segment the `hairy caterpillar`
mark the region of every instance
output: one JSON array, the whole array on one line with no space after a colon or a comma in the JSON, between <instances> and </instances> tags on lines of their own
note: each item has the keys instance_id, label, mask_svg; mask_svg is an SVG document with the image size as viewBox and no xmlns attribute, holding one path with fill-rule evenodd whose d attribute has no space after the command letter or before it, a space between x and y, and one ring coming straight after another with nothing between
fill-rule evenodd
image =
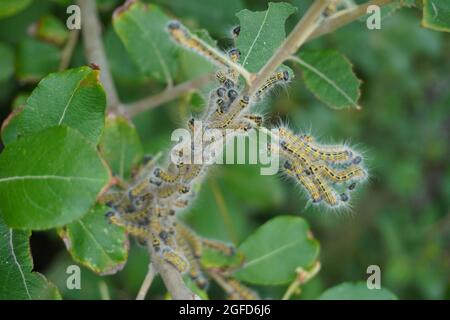
<instances>
[{"instance_id":1,"label":"hairy caterpillar","mask_svg":"<svg viewBox=\"0 0 450 320\"><path fill-rule=\"evenodd\" d=\"M230 256L234 254L235 254L235 248L232 246L228 244L215 240L208 239L202 238L202 244L206 247L219 251L225 254Z\"/></svg>"},{"instance_id":2,"label":"hairy caterpillar","mask_svg":"<svg viewBox=\"0 0 450 320\"><path fill-rule=\"evenodd\" d=\"M245 286L237 280L233 279L226 279L225 281L230 288L230 292L228 292L229 296L228 298L231 300L258 300L259 298L255 291L252 290Z\"/></svg>"},{"instance_id":3,"label":"hairy caterpillar","mask_svg":"<svg viewBox=\"0 0 450 320\"><path fill-rule=\"evenodd\" d=\"M311 138L305 139L309 136L302 136L298 137L291 132L284 128L280 128L279 131L280 136L283 140L287 146L293 153L300 154L306 154L314 158L327 161L342 162L346 162L351 160L353 153L349 149L344 146L330 148L319 146L313 143Z\"/></svg>"},{"instance_id":4,"label":"hairy caterpillar","mask_svg":"<svg viewBox=\"0 0 450 320\"><path fill-rule=\"evenodd\" d=\"M313 165L312 164L311 169L315 174L319 174L330 179L335 182L339 182L351 180L351 179L358 180L364 179L366 176L366 172L361 168L355 165L353 165L343 170L334 170L324 165L317 166Z\"/></svg>"},{"instance_id":5,"label":"hairy caterpillar","mask_svg":"<svg viewBox=\"0 0 450 320\"><path fill-rule=\"evenodd\" d=\"M289 78L289 74L288 71L279 71L281 72L277 72L268 78L262 86L256 91L255 96L258 99L276 85L281 82L288 82Z\"/></svg>"},{"instance_id":6,"label":"hairy caterpillar","mask_svg":"<svg viewBox=\"0 0 450 320\"><path fill-rule=\"evenodd\" d=\"M178 174L173 174L166 172L160 168L155 168L153 172L154 176L161 179L163 181L167 183L172 183L178 180L179 176Z\"/></svg>"},{"instance_id":7,"label":"hairy caterpillar","mask_svg":"<svg viewBox=\"0 0 450 320\"><path fill-rule=\"evenodd\" d=\"M161 255L164 259L164 260L168 262L177 269L180 273L184 274L188 271L190 267L188 262L185 257L174 251L171 247L167 246L166 246L161 249Z\"/></svg>"},{"instance_id":8,"label":"hairy caterpillar","mask_svg":"<svg viewBox=\"0 0 450 320\"><path fill-rule=\"evenodd\" d=\"M311 196L312 200L313 203L317 203L321 201L322 198L318 187L310 177L303 174L303 172L298 172L302 170L300 168L300 170L293 165L288 159L284 164L284 168L288 173L290 175L294 177L299 181L309 194Z\"/></svg>"}]
</instances>

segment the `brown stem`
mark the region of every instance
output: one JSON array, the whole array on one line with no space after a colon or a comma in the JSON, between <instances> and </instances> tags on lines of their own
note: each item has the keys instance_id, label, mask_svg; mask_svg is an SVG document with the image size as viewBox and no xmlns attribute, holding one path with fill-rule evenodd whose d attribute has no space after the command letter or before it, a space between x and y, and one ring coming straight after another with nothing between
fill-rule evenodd
<instances>
[{"instance_id":1,"label":"brown stem","mask_svg":"<svg viewBox=\"0 0 450 320\"><path fill-rule=\"evenodd\" d=\"M65 70L69 65L73 54L74 49L78 41L79 35L79 29L75 29L70 31L69 36L67 40L67 42L62 51L61 57L61 61L58 70L61 71Z\"/></svg>"},{"instance_id":2,"label":"brown stem","mask_svg":"<svg viewBox=\"0 0 450 320\"><path fill-rule=\"evenodd\" d=\"M361 17L367 14L367 8L372 5L383 6L393 1L391 0L373 0L355 7L341 11L327 19L315 30L307 40L311 40L321 36L325 34L330 33L343 26L348 24Z\"/></svg>"},{"instance_id":3,"label":"brown stem","mask_svg":"<svg viewBox=\"0 0 450 320\"><path fill-rule=\"evenodd\" d=\"M195 79L182 83L173 87L153 96L148 97L130 104L125 105L125 113L131 118L143 112L154 108L158 106L173 100L178 97L183 95L195 89L199 88L208 83L211 79L211 75L207 74L199 77Z\"/></svg>"},{"instance_id":4,"label":"brown stem","mask_svg":"<svg viewBox=\"0 0 450 320\"><path fill-rule=\"evenodd\" d=\"M89 63L93 63L99 66L101 71L100 74L100 79L106 93L108 109L118 109L120 106L120 102L110 71L109 65L102 42L101 33L101 27L99 19L95 0L76 0L81 10L82 30L85 54Z\"/></svg>"},{"instance_id":5,"label":"brown stem","mask_svg":"<svg viewBox=\"0 0 450 320\"><path fill-rule=\"evenodd\" d=\"M147 273L145 278L143 282L136 298L136 300L144 300L149 289L151 285L155 275L156 275L156 271L152 263L149 263L149 265Z\"/></svg>"},{"instance_id":6,"label":"brown stem","mask_svg":"<svg viewBox=\"0 0 450 320\"><path fill-rule=\"evenodd\" d=\"M150 243L148 247L151 257L153 266L154 266L156 271L161 277L167 289L171 295L174 300L196 300L200 298L187 288L184 282L181 274L171 265L163 260L154 250Z\"/></svg>"}]
</instances>

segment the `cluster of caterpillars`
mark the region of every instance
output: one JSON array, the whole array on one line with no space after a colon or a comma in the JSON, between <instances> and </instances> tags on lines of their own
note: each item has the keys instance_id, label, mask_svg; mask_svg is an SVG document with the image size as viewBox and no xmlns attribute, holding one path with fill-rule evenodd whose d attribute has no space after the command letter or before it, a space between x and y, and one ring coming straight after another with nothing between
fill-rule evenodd
<instances>
[{"instance_id":1,"label":"cluster of caterpillars","mask_svg":"<svg viewBox=\"0 0 450 320\"><path fill-rule=\"evenodd\" d=\"M203 289L208 283L205 271L202 267L200 260L204 248L208 247L228 255L234 255L233 247L220 242L199 237L188 227L177 220L177 213L188 207L194 195L193 187L206 173L208 167L205 163L198 164L180 160L175 162L172 161L164 168L155 165L154 161L149 161L141 167L128 188L123 191L106 193L100 200L112 209L106 214L110 222L122 226L141 243L150 244L156 254L176 268L179 272L188 274ZM286 70L277 71L251 96L246 95L240 78L239 51L233 48L225 54L207 44L191 33L177 21L172 21L167 26L168 32L174 42L201 55L220 67L215 76L219 86L211 91L206 110L200 118L204 130L215 129L234 129L242 134L262 126L263 120L261 115L250 113L251 106L262 99L264 95L277 85L288 83L290 76ZM314 203L323 201L332 208L350 199L346 192L337 193L335 184L346 184L348 190L353 190L356 182L365 178L366 173L361 166L362 158L346 146L323 146L314 141L312 137L304 135L298 136L283 127L279 133L280 140L279 151L286 160L283 165L284 170L302 184ZM230 298L237 299L257 298L256 294L234 279L219 274L220 282ZM194 134L194 117L187 121L187 128ZM239 35L239 27L233 29L234 38ZM175 150L181 160L183 155Z\"/></svg>"},{"instance_id":2,"label":"cluster of caterpillars","mask_svg":"<svg viewBox=\"0 0 450 320\"><path fill-rule=\"evenodd\" d=\"M278 151L281 157L285 160L282 167L283 171L296 180L304 189L313 204L325 203L329 208L335 208L348 205L350 197L350 192L354 190L358 182L364 181L367 177L367 173L363 166L362 156L346 145L324 145L320 144L310 135L304 134L296 135L289 129L283 127L279 129L279 138Z\"/></svg>"}]
</instances>

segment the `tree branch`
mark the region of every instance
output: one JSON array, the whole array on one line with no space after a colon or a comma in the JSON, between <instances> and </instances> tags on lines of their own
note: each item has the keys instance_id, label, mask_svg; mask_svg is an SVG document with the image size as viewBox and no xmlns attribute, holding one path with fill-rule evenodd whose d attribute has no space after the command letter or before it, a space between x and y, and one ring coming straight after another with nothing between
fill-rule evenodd
<instances>
[{"instance_id":1,"label":"tree branch","mask_svg":"<svg viewBox=\"0 0 450 320\"><path fill-rule=\"evenodd\" d=\"M178 97L187 93L195 89L199 88L208 83L211 79L211 75L207 74L192 80L187 81L166 90L160 93L129 104L125 105L124 112L131 118L142 112L152 109L160 105L173 100Z\"/></svg>"},{"instance_id":2,"label":"tree branch","mask_svg":"<svg viewBox=\"0 0 450 320\"><path fill-rule=\"evenodd\" d=\"M156 275L156 271L152 263L150 262L149 264L147 273L145 278L143 282L136 298L136 300L144 300L149 289L151 285L155 275Z\"/></svg>"},{"instance_id":3,"label":"tree branch","mask_svg":"<svg viewBox=\"0 0 450 320\"><path fill-rule=\"evenodd\" d=\"M73 54L74 49L77 43L79 35L79 31L80 30L77 29L69 31L69 35L66 44L63 49L61 55L61 59L60 64L58 70L61 71L65 70L69 65Z\"/></svg>"},{"instance_id":4,"label":"tree branch","mask_svg":"<svg viewBox=\"0 0 450 320\"><path fill-rule=\"evenodd\" d=\"M154 267L156 271L161 277L167 289L171 295L174 300L196 300L200 298L186 287L181 274L171 265L163 260L154 250L151 244L149 244L148 249L151 256L151 260Z\"/></svg>"},{"instance_id":5,"label":"tree branch","mask_svg":"<svg viewBox=\"0 0 450 320\"><path fill-rule=\"evenodd\" d=\"M328 33L330 33L341 27L350 23L362 16L367 15L367 8L372 5L382 6L390 3L393 0L373 0L355 7L341 11L332 16L324 21L311 35L308 39L308 41L316 38Z\"/></svg>"},{"instance_id":6,"label":"tree branch","mask_svg":"<svg viewBox=\"0 0 450 320\"><path fill-rule=\"evenodd\" d=\"M84 48L86 57L89 63L94 63L100 67L100 79L106 93L108 109L118 109L120 106L120 101L111 75L108 61L104 49L101 36L101 27L99 19L95 0L76 0L81 10L82 29Z\"/></svg>"}]
</instances>

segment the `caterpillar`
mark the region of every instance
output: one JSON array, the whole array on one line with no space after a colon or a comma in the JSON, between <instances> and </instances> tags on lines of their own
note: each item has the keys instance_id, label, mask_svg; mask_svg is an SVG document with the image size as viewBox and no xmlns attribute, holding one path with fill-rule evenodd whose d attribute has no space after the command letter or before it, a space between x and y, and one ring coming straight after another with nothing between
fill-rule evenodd
<instances>
[{"instance_id":1,"label":"caterpillar","mask_svg":"<svg viewBox=\"0 0 450 320\"><path fill-rule=\"evenodd\" d=\"M189 263L186 259L186 258L181 255L173 250L171 247L166 246L161 249L161 255L165 261L166 261L176 268L179 272L183 274L187 272L190 268Z\"/></svg>"},{"instance_id":2,"label":"caterpillar","mask_svg":"<svg viewBox=\"0 0 450 320\"><path fill-rule=\"evenodd\" d=\"M179 176L178 174L172 174L164 171L160 168L155 168L153 172L154 176L158 178L167 183L173 183L178 180Z\"/></svg>"},{"instance_id":3,"label":"caterpillar","mask_svg":"<svg viewBox=\"0 0 450 320\"><path fill-rule=\"evenodd\" d=\"M318 187L314 182L315 181L308 176L306 176L303 172L299 172L302 170L293 165L288 159L284 164L284 168L287 172L290 175L297 179L306 190L309 195L311 198L313 203L317 203L321 201L322 199L321 194Z\"/></svg>"},{"instance_id":4,"label":"caterpillar","mask_svg":"<svg viewBox=\"0 0 450 320\"><path fill-rule=\"evenodd\" d=\"M141 238L147 238L151 233L149 228L148 227L148 223L149 222L145 221L142 223L136 223L124 220L115 213L110 211L106 213L106 217L108 218L110 222L116 225L124 227L126 231L134 236Z\"/></svg>"},{"instance_id":5,"label":"caterpillar","mask_svg":"<svg viewBox=\"0 0 450 320\"><path fill-rule=\"evenodd\" d=\"M168 25L168 30L173 40L178 44L193 51L209 60L215 64L221 67L226 66L230 64L228 58L196 36L190 33L180 22L176 21L171 21Z\"/></svg>"},{"instance_id":6,"label":"caterpillar","mask_svg":"<svg viewBox=\"0 0 450 320\"><path fill-rule=\"evenodd\" d=\"M268 78L262 86L256 91L255 96L258 100L260 98L272 88L276 85L281 82L288 82L289 80L289 72L287 71L279 71L281 72L277 72Z\"/></svg>"},{"instance_id":7,"label":"caterpillar","mask_svg":"<svg viewBox=\"0 0 450 320\"><path fill-rule=\"evenodd\" d=\"M143 180L129 189L128 194L129 199L133 199L144 193L148 187L148 181Z\"/></svg>"},{"instance_id":8,"label":"caterpillar","mask_svg":"<svg viewBox=\"0 0 450 320\"><path fill-rule=\"evenodd\" d=\"M335 182L341 182L351 180L351 179L358 180L364 179L366 176L366 172L361 168L357 166L353 165L345 169L337 171L330 168L324 165L317 166L312 164L311 169L315 174L320 174L330 179Z\"/></svg>"},{"instance_id":9,"label":"caterpillar","mask_svg":"<svg viewBox=\"0 0 450 320\"><path fill-rule=\"evenodd\" d=\"M131 212L126 213L121 215L121 218L129 222L137 222L145 220L148 216L148 210L146 207L145 209L137 211Z\"/></svg>"},{"instance_id":10,"label":"caterpillar","mask_svg":"<svg viewBox=\"0 0 450 320\"><path fill-rule=\"evenodd\" d=\"M181 223L177 223L177 231L179 235L188 241L188 242L192 248L195 257L201 257L201 256L203 252L203 246L202 239L195 234L190 228Z\"/></svg>"},{"instance_id":11,"label":"caterpillar","mask_svg":"<svg viewBox=\"0 0 450 320\"><path fill-rule=\"evenodd\" d=\"M212 128L223 129L228 127L233 120L237 117L239 113L249 105L250 100L249 96L243 96L239 101L237 108L234 108L234 110L231 110L224 115L223 119L216 121L213 122L208 125L208 128Z\"/></svg>"},{"instance_id":12,"label":"caterpillar","mask_svg":"<svg viewBox=\"0 0 450 320\"><path fill-rule=\"evenodd\" d=\"M340 150L335 147L334 149L323 149L320 147L313 144L308 136L302 136L298 137L291 132L284 128L279 128L279 134L287 146L293 153L298 154L305 154L314 158L326 161L342 162L351 161L353 153L348 149L346 147L342 147ZM299 151L302 150L303 152Z\"/></svg>"},{"instance_id":13,"label":"caterpillar","mask_svg":"<svg viewBox=\"0 0 450 320\"><path fill-rule=\"evenodd\" d=\"M333 207L338 205L339 201L339 200L335 191L319 176L313 176L313 178L312 178L314 182L317 186L321 195L322 195L323 199L329 206Z\"/></svg>"},{"instance_id":14,"label":"caterpillar","mask_svg":"<svg viewBox=\"0 0 450 320\"><path fill-rule=\"evenodd\" d=\"M203 238L201 239L203 246L204 246L215 250L223 253L226 255L231 256L235 254L235 248L232 246L228 244L215 240L207 239Z\"/></svg>"},{"instance_id":15,"label":"caterpillar","mask_svg":"<svg viewBox=\"0 0 450 320\"><path fill-rule=\"evenodd\" d=\"M234 48L228 52L228 55L230 59L233 63L237 63L239 61L240 57L240 53L238 49ZM230 77L232 80L237 82L239 75L239 74L236 70L232 68L228 68L228 73Z\"/></svg>"},{"instance_id":16,"label":"caterpillar","mask_svg":"<svg viewBox=\"0 0 450 320\"><path fill-rule=\"evenodd\" d=\"M237 280L233 279L227 279L225 280L230 289L228 293L229 295L228 299L233 300L258 300L259 298L255 291L252 290L245 286Z\"/></svg>"},{"instance_id":17,"label":"caterpillar","mask_svg":"<svg viewBox=\"0 0 450 320\"><path fill-rule=\"evenodd\" d=\"M225 89L230 89L235 87L235 85L233 81L226 76L223 72L219 70L219 71L216 72L216 78L220 84L224 86Z\"/></svg>"},{"instance_id":18,"label":"caterpillar","mask_svg":"<svg viewBox=\"0 0 450 320\"><path fill-rule=\"evenodd\" d=\"M198 287L204 289L208 284L208 282L202 271L198 258L194 256L193 250L189 243L183 237L178 234L177 239L177 243L181 249L185 258L186 258L190 265L189 270L189 277L196 283Z\"/></svg>"},{"instance_id":19,"label":"caterpillar","mask_svg":"<svg viewBox=\"0 0 450 320\"><path fill-rule=\"evenodd\" d=\"M161 187L157 189L157 193L160 198L167 198L171 196L177 192L181 194L185 194L189 192L190 188L188 185L176 184L178 185L166 185Z\"/></svg>"}]
</instances>

